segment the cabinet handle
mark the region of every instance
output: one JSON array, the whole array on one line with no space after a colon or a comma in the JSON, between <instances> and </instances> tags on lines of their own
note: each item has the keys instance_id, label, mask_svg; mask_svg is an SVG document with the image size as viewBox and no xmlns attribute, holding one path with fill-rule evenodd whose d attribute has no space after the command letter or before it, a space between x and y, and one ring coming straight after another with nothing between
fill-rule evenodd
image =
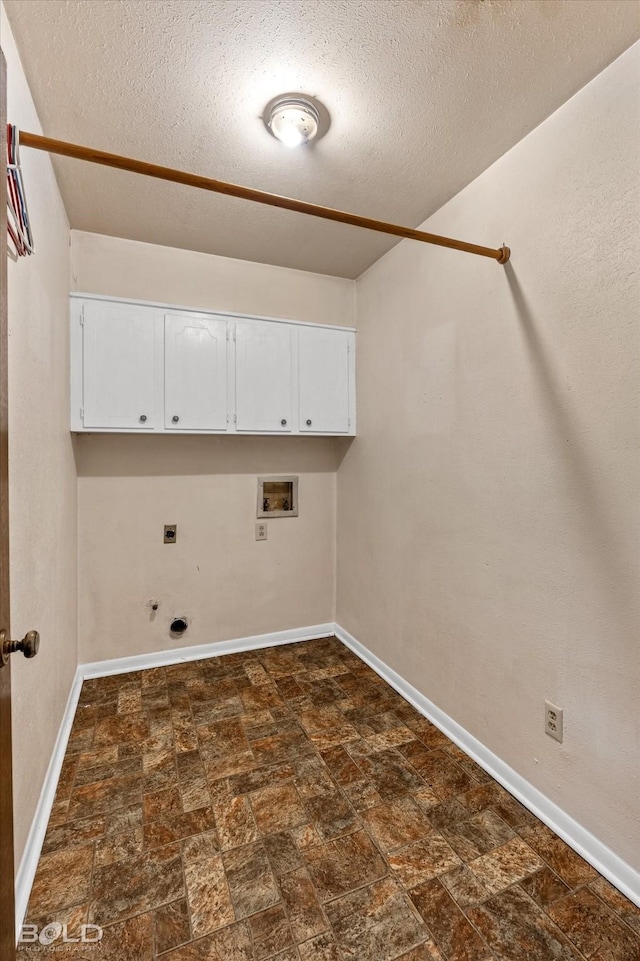
<instances>
[{"instance_id":1,"label":"cabinet handle","mask_svg":"<svg viewBox=\"0 0 640 961\"><path fill-rule=\"evenodd\" d=\"M139 418L139 420L141 423L145 423L147 420L147 415L145 414L141 414Z\"/></svg>"},{"instance_id":2,"label":"cabinet handle","mask_svg":"<svg viewBox=\"0 0 640 961\"><path fill-rule=\"evenodd\" d=\"M311 419L307 419L306 421L306 425L309 426L313 425L312 424L312 420Z\"/></svg>"},{"instance_id":3,"label":"cabinet handle","mask_svg":"<svg viewBox=\"0 0 640 961\"><path fill-rule=\"evenodd\" d=\"M283 418L282 420L281 418L281 424L282 426L286 426L287 424L287 419Z\"/></svg>"},{"instance_id":4,"label":"cabinet handle","mask_svg":"<svg viewBox=\"0 0 640 961\"><path fill-rule=\"evenodd\" d=\"M178 423L180 418L179 417L178 415L174 415L173 417L172 415L172 422L174 423Z\"/></svg>"}]
</instances>

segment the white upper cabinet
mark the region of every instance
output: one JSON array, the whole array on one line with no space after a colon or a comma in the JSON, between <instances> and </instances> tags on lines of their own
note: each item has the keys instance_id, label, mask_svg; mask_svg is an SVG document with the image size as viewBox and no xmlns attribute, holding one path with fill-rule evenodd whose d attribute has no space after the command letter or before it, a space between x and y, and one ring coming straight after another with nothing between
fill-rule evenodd
<instances>
[{"instance_id":1,"label":"white upper cabinet","mask_svg":"<svg viewBox=\"0 0 640 961\"><path fill-rule=\"evenodd\" d=\"M84 376L83 423L85 428L126 429L150 429L157 425L154 385L155 340L154 333L154 309L146 307L100 302L87 302L83 307L81 317L83 340L83 372Z\"/></svg>"},{"instance_id":2,"label":"white upper cabinet","mask_svg":"<svg viewBox=\"0 0 640 961\"><path fill-rule=\"evenodd\" d=\"M292 373L292 329L291 325L258 321L236 321L235 326L235 397L236 429L240 431L263 432L292 432L292 397L293 380Z\"/></svg>"},{"instance_id":3,"label":"white upper cabinet","mask_svg":"<svg viewBox=\"0 0 640 961\"><path fill-rule=\"evenodd\" d=\"M227 429L227 320L187 313L165 314L164 321L165 427L170 430L211 430L218 431Z\"/></svg>"},{"instance_id":4,"label":"white upper cabinet","mask_svg":"<svg viewBox=\"0 0 640 961\"><path fill-rule=\"evenodd\" d=\"M171 306L114 301L100 296L73 294L71 298L71 431L118 432L211 433L351 435L355 433L355 332L350 328L236 316Z\"/></svg>"},{"instance_id":5,"label":"white upper cabinet","mask_svg":"<svg viewBox=\"0 0 640 961\"><path fill-rule=\"evenodd\" d=\"M298 334L299 342L299 430L306 432L333 433L348 433L350 428L350 383L351 377L350 350L352 334L347 331L309 327L300 327Z\"/></svg>"}]
</instances>

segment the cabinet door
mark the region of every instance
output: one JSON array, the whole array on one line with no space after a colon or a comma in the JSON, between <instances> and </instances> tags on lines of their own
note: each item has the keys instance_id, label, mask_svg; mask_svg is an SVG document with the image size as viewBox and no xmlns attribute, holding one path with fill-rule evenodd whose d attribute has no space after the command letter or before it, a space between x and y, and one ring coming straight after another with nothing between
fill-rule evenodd
<instances>
[{"instance_id":1,"label":"cabinet door","mask_svg":"<svg viewBox=\"0 0 640 961\"><path fill-rule=\"evenodd\" d=\"M225 320L186 314L167 314L164 321L165 341L165 428L175 430L227 430L227 324Z\"/></svg>"},{"instance_id":2,"label":"cabinet door","mask_svg":"<svg viewBox=\"0 0 640 961\"><path fill-rule=\"evenodd\" d=\"M349 433L349 345L351 336L349 332L323 328L299 327L299 413L300 431L330 433Z\"/></svg>"},{"instance_id":3,"label":"cabinet door","mask_svg":"<svg viewBox=\"0 0 640 961\"><path fill-rule=\"evenodd\" d=\"M238 431L288 432L292 430L292 328L286 324L240 321L235 324L236 358L235 367L236 385L236 427Z\"/></svg>"},{"instance_id":4,"label":"cabinet door","mask_svg":"<svg viewBox=\"0 0 640 961\"><path fill-rule=\"evenodd\" d=\"M83 424L85 428L128 429L148 429L157 426L157 414L154 401L154 370L155 350L154 327L155 312L152 308L100 302L87 302L83 308Z\"/></svg>"}]
</instances>

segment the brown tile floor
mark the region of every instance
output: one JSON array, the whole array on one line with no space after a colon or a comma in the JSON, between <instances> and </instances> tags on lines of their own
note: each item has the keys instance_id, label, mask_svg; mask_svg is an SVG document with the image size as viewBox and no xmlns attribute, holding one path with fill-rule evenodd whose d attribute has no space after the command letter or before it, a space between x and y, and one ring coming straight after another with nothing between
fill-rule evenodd
<instances>
[{"instance_id":1,"label":"brown tile floor","mask_svg":"<svg viewBox=\"0 0 640 961\"><path fill-rule=\"evenodd\" d=\"M167 961L508 961L640 961L640 912L336 639L327 639L88 681L84 683L28 911L31 923L67 922L70 936L85 922L105 927L101 950L79 945L21 948L20 959L55 953L56 958L144 961L161 957Z\"/></svg>"}]
</instances>

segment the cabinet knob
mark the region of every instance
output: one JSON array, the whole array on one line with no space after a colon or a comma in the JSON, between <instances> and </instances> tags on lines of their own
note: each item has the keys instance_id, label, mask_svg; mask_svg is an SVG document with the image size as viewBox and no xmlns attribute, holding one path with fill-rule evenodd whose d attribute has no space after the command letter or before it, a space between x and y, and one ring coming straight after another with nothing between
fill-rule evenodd
<instances>
[{"instance_id":1,"label":"cabinet knob","mask_svg":"<svg viewBox=\"0 0 640 961\"><path fill-rule=\"evenodd\" d=\"M288 419L285 418L281 419L281 424L282 426L286 426L287 424L287 420Z\"/></svg>"},{"instance_id":2,"label":"cabinet knob","mask_svg":"<svg viewBox=\"0 0 640 961\"><path fill-rule=\"evenodd\" d=\"M178 415L173 415L172 418L172 422L174 423L178 423L180 418L179 417Z\"/></svg>"},{"instance_id":3,"label":"cabinet knob","mask_svg":"<svg viewBox=\"0 0 640 961\"><path fill-rule=\"evenodd\" d=\"M312 420L311 419L307 419L306 421L306 425L309 426L313 425L312 424Z\"/></svg>"},{"instance_id":4,"label":"cabinet knob","mask_svg":"<svg viewBox=\"0 0 640 961\"><path fill-rule=\"evenodd\" d=\"M139 418L139 420L141 423L145 423L147 420L147 415L145 414L141 414Z\"/></svg>"}]
</instances>

